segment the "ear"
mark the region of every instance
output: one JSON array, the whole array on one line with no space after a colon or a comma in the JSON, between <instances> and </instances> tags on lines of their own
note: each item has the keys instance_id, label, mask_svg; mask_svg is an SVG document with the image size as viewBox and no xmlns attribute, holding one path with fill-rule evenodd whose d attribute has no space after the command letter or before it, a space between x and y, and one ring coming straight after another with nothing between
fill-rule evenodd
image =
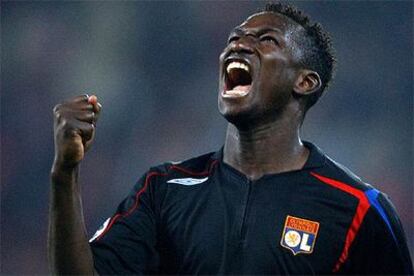
<instances>
[{"instance_id":1,"label":"ear","mask_svg":"<svg viewBox=\"0 0 414 276\"><path fill-rule=\"evenodd\" d=\"M320 77L318 73L314 71L304 69L300 71L299 75L296 81L293 89L297 94L302 95L304 96L309 95L319 90L322 84Z\"/></svg>"}]
</instances>

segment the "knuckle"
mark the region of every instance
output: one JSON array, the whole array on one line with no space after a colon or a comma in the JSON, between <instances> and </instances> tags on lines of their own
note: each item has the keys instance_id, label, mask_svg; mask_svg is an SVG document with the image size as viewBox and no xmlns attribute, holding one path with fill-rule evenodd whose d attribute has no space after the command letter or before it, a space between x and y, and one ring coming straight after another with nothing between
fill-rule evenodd
<instances>
[{"instance_id":1,"label":"knuckle","mask_svg":"<svg viewBox=\"0 0 414 276\"><path fill-rule=\"evenodd\" d=\"M71 124L65 119L62 119L59 123L59 127L58 129L64 132L67 131L67 130L72 128Z\"/></svg>"},{"instance_id":2,"label":"knuckle","mask_svg":"<svg viewBox=\"0 0 414 276\"><path fill-rule=\"evenodd\" d=\"M92 123L88 124L84 127L84 132L88 133L89 134L93 132L94 130L94 124Z\"/></svg>"},{"instance_id":3,"label":"knuckle","mask_svg":"<svg viewBox=\"0 0 414 276\"><path fill-rule=\"evenodd\" d=\"M68 121L69 120L67 120L63 118L60 123L60 124L62 128L66 128L70 127L70 125Z\"/></svg>"},{"instance_id":4,"label":"knuckle","mask_svg":"<svg viewBox=\"0 0 414 276\"><path fill-rule=\"evenodd\" d=\"M58 105L55 105L53 109L53 113L58 113L62 105L60 104L56 104Z\"/></svg>"},{"instance_id":5,"label":"knuckle","mask_svg":"<svg viewBox=\"0 0 414 276\"><path fill-rule=\"evenodd\" d=\"M66 112L65 112L60 108L57 110L56 110L54 114L55 120L57 123L61 123L66 121L66 116L67 118Z\"/></svg>"},{"instance_id":6,"label":"knuckle","mask_svg":"<svg viewBox=\"0 0 414 276\"><path fill-rule=\"evenodd\" d=\"M55 122L59 124L63 121L64 121L63 115L61 111L59 110L55 112L54 114L55 120Z\"/></svg>"},{"instance_id":7,"label":"knuckle","mask_svg":"<svg viewBox=\"0 0 414 276\"><path fill-rule=\"evenodd\" d=\"M62 115L60 111L57 111L53 114L55 114L55 117L57 121L60 121L62 117Z\"/></svg>"}]
</instances>

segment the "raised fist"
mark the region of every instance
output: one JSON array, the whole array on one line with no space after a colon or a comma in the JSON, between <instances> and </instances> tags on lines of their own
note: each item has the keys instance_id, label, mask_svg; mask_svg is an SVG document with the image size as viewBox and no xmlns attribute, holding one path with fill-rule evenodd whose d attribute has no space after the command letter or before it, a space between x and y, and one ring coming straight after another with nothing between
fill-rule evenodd
<instances>
[{"instance_id":1,"label":"raised fist","mask_svg":"<svg viewBox=\"0 0 414 276\"><path fill-rule=\"evenodd\" d=\"M55 151L54 166L61 168L70 169L74 168L83 160L85 152L89 149L94 139L96 123L98 119L101 109L101 107L96 96L81 95L57 105L53 108L54 118L54 131Z\"/></svg>"}]
</instances>

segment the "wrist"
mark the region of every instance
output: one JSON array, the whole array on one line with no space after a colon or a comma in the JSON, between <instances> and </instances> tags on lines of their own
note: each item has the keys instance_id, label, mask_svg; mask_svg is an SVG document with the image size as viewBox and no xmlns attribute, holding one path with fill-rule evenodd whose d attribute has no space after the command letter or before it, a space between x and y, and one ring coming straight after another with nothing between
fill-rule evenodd
<instances>
[{"instance_id":1,"label":"wrist","mask_svg":"<svg viewBox=\"0 0 414 276\"><path fill-rule=\"evenodd\" d=\"M78 169L79 163L65 161L64 158L60 158L57 156L55 156L52 166L51 173L58 173L69 174L77 171Z\"/></svg>"},{"instance_id":2,"label":"wrist","mask_svg":"<svg viewBox=\"0 0 414 276\"><path fill-rule=\"evenodd\" d=\"M72 183L75 184L77 181L79 171L79 167L78 165L74 166L69 166L55 160L52 166L50 173L52 184L58 184L62 183L63 184L68 185Z\"/></svg>"}]
</instances>

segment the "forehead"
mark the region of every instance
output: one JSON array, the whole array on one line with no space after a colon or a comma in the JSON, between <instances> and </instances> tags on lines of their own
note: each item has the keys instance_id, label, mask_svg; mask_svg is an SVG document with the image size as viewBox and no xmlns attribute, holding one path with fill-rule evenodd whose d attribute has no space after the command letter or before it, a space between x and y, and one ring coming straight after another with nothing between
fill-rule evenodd
<instances>
[{"instance_id":1,"label":"forehead","mask_svg":"<svg viewBox=\"0 0 414 276\"><path fill-rule=\"evenodd\" d=\"M272 12L262 12L260 13L254 14L246 19L238 28L245 29L251 29L255 30L255 29L259 30L265 28L274 28L280 30L283 34L290 30L290 31L299 25L289 18L281 14L276 13Z\"/></svg>"},{"instance_id":2,"label":"forehead","mask_svg":"<svg viewBox=\"0 0 414 276\"><path fill-rule=\"evenodd\" d=\"M278 32L285 46L285 51L288 51L296 60L300 60L303 55L302 46L301 48L300 38L304 29L302 26L291 19L281 14L273 12L263 12L254 14L246 19L242 24L236 27L234 31L239 30L243 32L248 32L257 33L266 32L270 30Z\"/></svg>"}]
</instances>

